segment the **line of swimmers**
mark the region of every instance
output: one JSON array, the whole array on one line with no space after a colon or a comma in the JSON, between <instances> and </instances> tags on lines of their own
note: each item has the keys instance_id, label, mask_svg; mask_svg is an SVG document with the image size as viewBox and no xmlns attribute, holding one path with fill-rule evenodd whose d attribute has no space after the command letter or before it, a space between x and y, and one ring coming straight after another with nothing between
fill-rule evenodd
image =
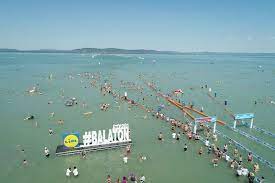
<instances>
[{"instance_id":1,"label":"line of swimmers","mask_svg":"<svg viewBox=\"0 0 275 183\"><path fill-rule=\"evenodd\" d=\"M128 183L128 181L134 182L137 183L138 179L136 175L134 173L130 173L128 177L124 176L123 176L121 181L120 182L120 178L117 178L115 182L116 183ZM142 174L139 178L140 183L144 183L146 179L144 175ZM106 183L112 183L112 180L110 175L108 175L106 181Z\"/></svg>"},{"instance_id":2,"label":"line of swimmers","mask_svg":"<svg viewBox=\"0 0 275 183\"><path fill-rule=\"evenodd\" d=\"M239 176L247 176L249 180L250 181L254 180L255 176L256 175L253 174L258 172L260 168L258 163L253 164L253 172L249 172L248 169L242 166L242 156L240 153L239 160L237 163L236 157L237 157L239 153L237 148L235 148L233 153L235 158L233 159L230 158L227 153L228 151L228 145L224 144L223 150L222 150L214 144L210 145L209 139L207 138L205 141L205 145L208 149L208 154L213 153L214 153L215 157L212 161L214 167L218 166L218 160L222 158L226 160L229 164L232 169L236 169L236 175ZM174 119L165 117L166 116L162 113L157 112L159 113L156 113L157 118L171 122L171 130L173 131L172 136L173 139L179 140L180 135L179 131L176 135L175 131L175 127L179 127L179 128L183 129L183 133L187 132L188 139L192 139L192 137L196 140L200 140L200 135L198 134L193 134L191 131L191 124L184 124ZM249 152L247 157L247 161L251 163L252 163L253 159L253 156L251 152ZM209 137L210 131L211 130L207 127L202 125L202 127L206 129L206 133L207 137ZM158 140L159 140L163 141L164 137L161 131L158 136ZM201 146L197 154L202 155L203 153L203 149ZM217 142L217 138L215 133L214 136L213 140ZM187 146L185 143L184 147L184 151L187 151ZM265 177L261 177L261 181L263 181Z\"/></svg>"}]
</instances>

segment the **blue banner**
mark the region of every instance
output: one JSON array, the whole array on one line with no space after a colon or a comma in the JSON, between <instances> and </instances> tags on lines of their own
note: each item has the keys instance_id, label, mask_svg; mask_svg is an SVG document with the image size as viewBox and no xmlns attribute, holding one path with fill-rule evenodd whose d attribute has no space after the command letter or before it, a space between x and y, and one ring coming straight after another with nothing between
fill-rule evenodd
<instances>
[{"instance_id":1,"label":"blue banner","mask_svg":"<svg viewBox=\"0 0 275 183\"><path fill-rule=\"evenodd\" d=\"M235 114L234 116L235 120L237 120L250 119L254 118L254 114L252 113L247 113L243 114Z\"/></svg>"}]
</instances>

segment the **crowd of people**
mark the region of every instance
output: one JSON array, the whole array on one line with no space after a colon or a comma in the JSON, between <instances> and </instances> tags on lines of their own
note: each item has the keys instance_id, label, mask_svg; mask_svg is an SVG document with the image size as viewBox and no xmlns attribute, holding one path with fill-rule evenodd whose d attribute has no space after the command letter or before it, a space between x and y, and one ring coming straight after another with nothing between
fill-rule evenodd
<instances>
[{"instance_id":1,"label":"crowd of people","mask_svg":"<svg viewBox=\"0 0 275 183\"><path fill-rule=\"evenodd\" d=\"M165 114L160 112L156 112L153 116L157 118L170 123L171 127L172 135L172 139L180 140L179 139L181 132L186 135L187 139L191 140L202 140L207 150L207 154L213 154L213 158L211 162L212 162L214 167L217 167L220 160L224 160L224 161L228 162L229 167L236 170L236 176L247 176L249 182L253 182L255 178L255 174L259 172L259 163L253 163L253 155L250 151L247 156L247 162L248 163L244 164L242 156L236 147L233 152L230 153L228 150L228 144L224 144L223 148L221 148L216 145L217 139L217 134L211 134L211 128L200 123L200 130L206 139L203 141L199 133L194 134L192 131L192 124L187 122L183 123L180 121L165 115ZM158 136L158 140L163 141L165 137L161 131ZM204 152L204 148L200 147L197 154L202 155ZM186 142L184 146L184 151L187 151L187 147ZM176 126L181 130L178 132L176 132ZM261 181L262 183L265 177L260 177ZM210 144L210 139L212 135L212 144ZM231 159L230 154L233 154ZM252 165L252 169L250 164L254 164ZM251 169L250 171L247 167ZM231 145L231 142L228 143ZM249 165L246 167L246 164Z\"/></svg>"},{"instance_id":2,"label":"crowd of people","mask_svg":"<svg viewBox=\"0 0 275 183\"><path fill-rule=\"evenodd\" d=\"M192 131L193 127L191 122L186 121L184 122L176 119L165 114L161 110L157 111L146 108L133 100L131 100L125 95L123 96L112 90L112 85L105 82L103 86L100 86L100 92L104 95L107 93L111 94L114 98L126 100L130 104L143 107L145 108L146 111L151 113L153 117L164 121L170 125L172 133L171 135L174 142L181 141L185 135L187 139L192 140L199 141L203 141L204 145L198 149L198 155L200 156L204 155L205 147L207 154L213 154L213 157L211 161L214 167L218 167L219 162L223 160L223 161L228 162L229 167L235 170L237 176L247 176L249 181L249 182L253 182L256 174L259 172L260 168L258 163L253 163L253 154L250 152L247 156L247 163L243 163L243 158L237 147L230 153L229 146L231 147L231 143L229 142L221 147L217 146L218 141L217 134L211 133L211 128L205 125L201 124L199 126L198 133L193 133ZM107 176L106 183L114 182L119 183L135 182L140 181L138 182L145 183L145 177L146 176L142 175L138 177L132 173L128 176L123 176L122 179L118 178L113 181L110 175ZM93 75L86 73L80 76L85 77L92 78L91 85L95 87L98 82L100 75ZM72 170L70 166L66 171L66 176L69 177L72 175L76 177L79 175L78 170L75 165ZM121 80L121 87L127 87L127 85L136 90L142 91L144 88L137 86L133 83L128 83ZM123 157L123 162L127 164L131 150L130 146L126 146L126 152ZM100 105L100 109L105 112L109 107L110 104L105 103ZM50 153L49 149L45 146L44 153L46 158L50 158ZM164 141L164 133L160 132L156 138L160 141ZM140 162L144 161L148 158L145 156L140 154L138 158ZM29 115L23 120L31 120L35 119L34 115ZM157 91L157 90L153 83L148 83L148 86ZM188 151L187 143L184 143L184 152ZM53 135L54 133L50 127L49 131L49 135ZM27 165L28 163L26 159L24 159L22 164ZM60 120L58 123L63 124L65 120ZM50 114L52 118L54 116L54 112ZM251 166L246 166L246 164L252 164L252 169ZM262 182L265 178L261 177ZM142 97L142 101L144 101L144 97ZM200 110L203 111L203 106ZM86 156L86 152L84 156L82 157Z\"/></svg>"}]
</instances>

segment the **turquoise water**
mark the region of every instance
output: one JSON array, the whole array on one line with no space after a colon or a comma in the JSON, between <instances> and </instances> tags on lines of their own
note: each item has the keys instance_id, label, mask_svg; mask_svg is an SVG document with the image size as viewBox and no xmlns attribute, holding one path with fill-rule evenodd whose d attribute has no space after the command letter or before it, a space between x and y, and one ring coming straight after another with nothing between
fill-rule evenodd
<instances>
[{"instance_id":1,"label":"turquoise water","mask_svg":"<svg viewBox=\"0 0 275 183\"><path fill-rule=\"evenodd\" d=\"M120 87L120 80L132 82L144 88L143 94L135 90L128 90L128 96L145 105L154 109L162 102L168 106L162 111L179 119L184 119L182 114L175 106L169 106L163 101L158 102L153 92L147 88L138 76L142 74L145 79L154 81L163 92L167 93L174 89L182 88L186 94L180 97L182 101L194 103L199 109L202 105L206 113L210 115L214 115L232 125L233 121L223 110L223 106L218 104L207 96L207 91L199 88L206 83L213 91L217 92L217 100L221 102L228 100L230 110L236 113L255 112L255 125L275 133L275 121L273 115L275 111L275 105L269 102L275 99L275 54L216 54L156 55L100 55L92 58L92 55L68 54L44 54L0 53L0 85L1 143L2 147L0 159L2 163L0 177L1 182L89 182L104 182L108 173L114 179L133 172L138 175L144 174L148 182L246 182L246 178L235 178L235 173L223 160L217 168L213 168L211 161L212 155L198 156L198 149L203 144L182 138L179 143L173 143L170 126L163 122L154 118L149 113L147 119L142 118L146 113L135 107L128 109L128 104L122 102L116 103L110 95L103 96L98 89L90 86L90 80L76 75L85 72L100 73L102 84L105 79L112 83L115 90L124 93L125 89ZM85 160L78 156L62 157L55 157L54 153L56 146L62 143L61 133L77 131L82 134L88 130L109 129L114 122L129 122L133 143L132 152L128 164L123 164L122 159L123 150L115 150L90 153ZM255 143L223 126L218 126L217 129L248 147L275 165L274 151ZM89 105L85 109L80 105L69 107L64 106L65 99L59 95L63 89L65 97L76 97L80 104L85 101ZM240 127L241 130L260 138L275 146L275 139L244 127ZM265 176L268 183L275 179L275 173L264 165L260 164L261 169L257 176ZM65 170L69 167L77 166L80 174L78 178L65 178ZM38 83L43 95L30 96L25 91ZM111 107L105 112L99 110L100 103L110 103ZM165 137L164 143L159 143L155 138L161 130ZM50 149L51 155L49 159L44 159L44 149L45 145ZM36 118L33 122L23 120L29 113L34 114ZM140 153L146 155L148 160L140 163L137 158ZM84 117L82 113L90 111L94 112L89 119ZM54 129L54 135L49 137L48 128ZM221 147L227 142L220 138L218 143ZM183 152L184 143L188 144L188 152ZM64 125L56 124L59 119L64 119ZM23 159L27 159L28 165L22 166ZM53 80L48 79L49 73L53 73ZM55 117L48 116L50 112L55 112ZM25 152L21 153L20 148L24 148ZM69 80L69 74L75 78ZM246 153L242 152L245 161ZM53 100L53 105L47 102ZM253 103L257 99L257 106Z\"/></svg>"}]
</instances>

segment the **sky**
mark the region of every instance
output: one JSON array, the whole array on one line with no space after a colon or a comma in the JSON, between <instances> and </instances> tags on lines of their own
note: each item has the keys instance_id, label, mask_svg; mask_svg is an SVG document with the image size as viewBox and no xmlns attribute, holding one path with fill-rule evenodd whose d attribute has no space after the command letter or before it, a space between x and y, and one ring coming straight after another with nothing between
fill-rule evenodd
<instances>
[{"instance_id":1,"label":"sky","mask_svg":"<svg viewBox=\"0 0 275 183\"><path fill-rule=\"evenodd\" d=\"M0 0L0 48L11 48L27 50L32 49L71 49L87 47L104 48L146 49L169 50L187 52L204 51L227 52L275 52L275 0L166 0L168 1L157 0L66 0Z\"/></svg>"}]
</instances>

